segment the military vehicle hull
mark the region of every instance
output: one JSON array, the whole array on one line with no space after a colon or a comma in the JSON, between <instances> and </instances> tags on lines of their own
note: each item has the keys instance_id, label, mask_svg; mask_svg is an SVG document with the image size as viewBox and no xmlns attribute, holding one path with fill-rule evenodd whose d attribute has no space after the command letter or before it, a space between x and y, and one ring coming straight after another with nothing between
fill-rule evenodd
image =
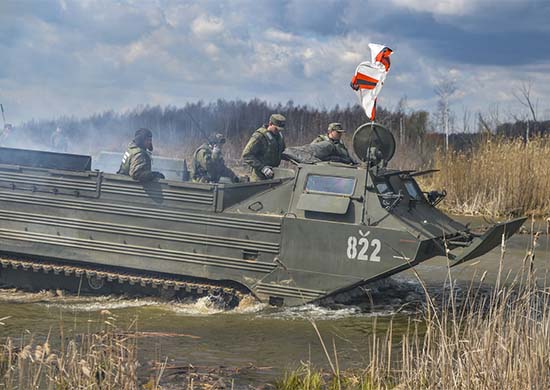
<instances>
[{"instance_id":1,"label":"military vehicle hull","mask_svg":"<svg viewBox=\"0 0 550 390\"><path fill-rule=\"evenodd\" d=\"M410 172L328 163L298 165L296 171L277 169L275 179L256 183L206 184L164 180L143 184L121 175L103 173L64 165L62 170L54 168L56 164L17 165L15 160L0 164L0 243L3 256L0 280L4 285L34 284L32 278L17 276L24 271L44 275L51 288L68 286L99 291L128 291L140 287L173 296L179 293L224 295L225 300L235 303L248 293L260 301L278 305L293 305L320 300L362 284L394 274L435 256L446 255L456 264L479 256L499 244L503 234L507 237L516 232L524 219L514 220L478 234L446 216L425 199Z\"/></svg>"}]
</instances>

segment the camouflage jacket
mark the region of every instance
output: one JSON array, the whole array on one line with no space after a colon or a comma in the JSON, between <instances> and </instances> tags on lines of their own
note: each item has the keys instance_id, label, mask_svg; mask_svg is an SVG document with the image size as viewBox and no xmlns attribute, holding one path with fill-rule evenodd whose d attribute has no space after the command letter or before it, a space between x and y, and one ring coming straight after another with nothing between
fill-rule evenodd
<instances>
[{"instance_id":1,"label":"camouflage jacket","mask_svg":"<svg viewBox=\"0 0 550 390\"><path fill-rule=\"evenodd\" d=\"M227 167L221 154L217 156L213 154L213 150L211 144L205 143L196 150L193 157L192 166L192 177L193 181L202 182L213 182L217 183L221 177L229 177L233 182L236 178L235 173Z\"/></svg>"},{"instance_id":2,"label":"camouflage jacket","mask_svg":"<svg viewBox=\"0 0 550 390\"><path fill-rule=\"evenodd\" d=\"M252 169L252 180L262 180L266 178L261 172L262 168L266 166L275 167L279 166L282 158L282 154L286 146L282 133L275 134L268 131L265 127L261 127L254 132L244 149L242 153L242 158Z\"/></svg>"},{"instance_id":3,"label":"camouflage jacket","mask_svg":"<svg viewBox=\"0 0 550 390\"><path fill-rule=\"evenodd\" d=\"M64 134L60 134L56 132L53 132L50 138L50 144L53 149L54 150L60 152L67 152L68 148L68 144L66 136Z\"/></svg>"},{"instance_id":4,"label":"camouflage jacket","mask_svg":"<svg viewBox=\"0 0 550 390\"><path fill-rule=\"evenodd\" d=\"M334 161L346 163L354 163L354 161L351 157L345 145L342 141L330 139L327 135L321 134L310 143L313 144L317 144L322 147L316 149L315 157L316 157L323 161Z\"/></svg>"},{"instance_id":5,"label":"camouflage jacket","mask_svg":"<svg viewBox=\"0 0 550 390\"><path fill-rule=\"evenodd\" d=\"M0 129L0 147L16 147L14 140L14 138L10 131L8 131Z\"/></svg>"},{"instance_id":6,"label":"camouflage jacket","mask_svg":"<svg viewBox=\"0 0 550 390\"><path fill-rule=\"evenodd\" d=\"M119 169L118 174L128 175L134 179L142 182L152 181L155 177L151 169L152 161L149 152L145 149L138 146L132 140L123 156L121 164Z\"/></svg>"}]
</instances>

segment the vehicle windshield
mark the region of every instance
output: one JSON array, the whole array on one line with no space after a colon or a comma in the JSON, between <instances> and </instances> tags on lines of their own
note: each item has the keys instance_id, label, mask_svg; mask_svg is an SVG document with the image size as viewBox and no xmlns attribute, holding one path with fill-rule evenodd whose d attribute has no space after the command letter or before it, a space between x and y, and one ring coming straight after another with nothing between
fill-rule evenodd
<instances>
[{"instance_id":1,"label":"vehicle windshield","mask_svg":"<svg viewBox=\"0 0 550 390\"><path fill-rule=\"evenodd\" d=\"M305 190L308 192L313 192L334 194L341 195L352 195L355 187L355 179L348 177L342 177L318 175L310 175L307 179Z\"/></svg>"}]
</instances>

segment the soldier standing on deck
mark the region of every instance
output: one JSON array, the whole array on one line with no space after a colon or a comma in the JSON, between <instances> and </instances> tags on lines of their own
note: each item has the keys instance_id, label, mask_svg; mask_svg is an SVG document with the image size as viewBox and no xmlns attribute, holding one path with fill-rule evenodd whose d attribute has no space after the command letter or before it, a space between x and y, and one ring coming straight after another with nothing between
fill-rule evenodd
<instances>
[{"instance_id":1,"label":"soldier standing on deck","mask_svg":"<svg viewBox=\"0 0 550 390\"><path fill-rule=\"evenodd\" d=\"M315 144L319 147L314 156L324 161L335 161L345 163L355 163L351 157L346 147L341 139L343 134L345 131L341 123L330 123L327 130L327 135L323 134L314 139L311 144Z\"/></svg>"},{"instance_id":2,"label":"soldier standing on deck","mask_svg":"<svg viewBox=\"0 0 550 390\"><path fill-rule=\"evenodd\" d=\"M57 127L55 131L51 134L50 141L51 148L55 151L60 152L66 153L68 149L68 143L67 138L64 133L63 130L59 127Z\"/></svg>"},{"instance_id":3,"label":"soldier standing on deck","mask_svg":"<svg viewBox=\"0 0 550 390\"><path fill-rule=\"evenodd\" d=\"M226 166L222 154L222 148L226 141L224 136L219 133L215 135L214 139L200 146L194 153L192 165L192 178L194 182L208 183L209 182L218 183L221 177L227 177L233 182L238 182L239 180L233 171Z\"/></svg>"},{"instance_id":4,"label":"soldier standing on deck","mask_svg":"<svg viewBox=\"0 0 550 390\"><path fill-rule=\"evenodd\" d=\"M268 125L261 127L254 132L244 149L242 153L242 159L252 168L251 180L256 181L270 179L274 178L274 172L272 168L279 166L282 158L282 154L285 148L285 142L281 131L285 129L286 119L282 114L271 114Z\"/></svg>"},{"instance_id":5,"label":"soldier standing on deck","mask_svg":"<svg viewBox=\"0 0 550 390\"><path fill-rule=\"evenodd\" d=\"M165 177L162 173L151 170L152 163L150 153L153 149L152 138L152 132L148 129L142 128L136 131L134 139L129 145L123 156L119 171L116 173L130 176L135 180L142 182L148 182L157 179L164 179Z\"/></svg>"}]
</instances>

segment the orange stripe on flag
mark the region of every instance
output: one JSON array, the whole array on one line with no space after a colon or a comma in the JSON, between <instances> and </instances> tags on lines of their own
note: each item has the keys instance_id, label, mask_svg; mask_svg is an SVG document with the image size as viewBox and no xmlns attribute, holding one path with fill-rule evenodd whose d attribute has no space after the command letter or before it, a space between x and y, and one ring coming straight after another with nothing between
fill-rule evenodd
<instances>
[{"instance_id":1,"label":"orange stripe on flag","mask_svg":"<svg viewBox=\"0 0 550 390\"><path fill-rule=\"evenodd\" d=\"M357 73L354 77L354 78L363 80L371 82L376 84L380 80L375 79L371 77L361 73Z\"/></svg>"},{"instance_id":2,"label":"orange stripe on flag","mask_svg":"<svg viewBox=\"0 0 550 390\"><path fill-rule=\"evenodd\" d=\"M376 56L375 60L382 63L385 67L386 71L388 71L390 67L391 62L390 61L390 55L392 54L392 50L388 48L385 48Z\"/></svg>"},{"instance_id":3,"label":"orange stripe on flag","mask_svg":"<svg viewBox=\"0 0 550 390\"><path fill-rule=\"evenodd\" d=\"M360 89L364 89L371 90L375 88L375 86L362 84L359 84L359 87Z\"/></svg>"}]
</instances>

